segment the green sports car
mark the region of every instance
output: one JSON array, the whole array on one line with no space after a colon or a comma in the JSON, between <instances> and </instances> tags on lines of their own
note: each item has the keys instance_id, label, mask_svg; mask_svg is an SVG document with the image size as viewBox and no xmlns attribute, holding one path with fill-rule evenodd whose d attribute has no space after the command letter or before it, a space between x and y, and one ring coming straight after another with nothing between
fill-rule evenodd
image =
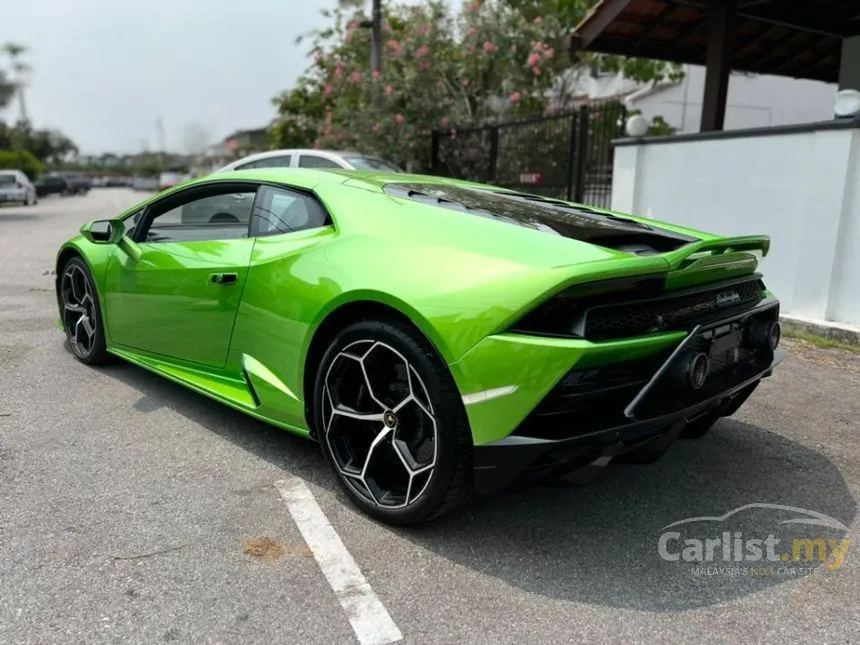
<instances>
[{"instance_id":1,"label":"green sports car","mask_svg":"<svg viewBox=\"0 0 860 645\"><path fill-rule=\"evenodd\" d=\"M399 525L431 519L456 508L474 494L490 493L510 483L555 478L607 457L632 464L656 461L674 439L700 437L720 417L734 413L779 361L779 305L755 270L770 246L767 236L719 237L655 221L486 185L419 175L272 168L210 176L171 188L113 218L89 223L57 253L56 284L61 327L76 358L91 366L119 356L259 419L317 441L349 498L373 518Z\"/></svg>"}]
</instances>

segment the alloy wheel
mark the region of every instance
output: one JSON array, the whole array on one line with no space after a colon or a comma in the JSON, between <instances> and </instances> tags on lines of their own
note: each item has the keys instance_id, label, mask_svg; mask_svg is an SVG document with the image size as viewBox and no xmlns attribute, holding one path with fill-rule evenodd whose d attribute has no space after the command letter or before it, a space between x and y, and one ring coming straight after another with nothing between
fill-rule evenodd
<instances>
[{"instance_id":1,"label":"alloy wheel","mask_svg":"<svg viewBox=\"0 0 860 645\"><path fill-rule=\"evenodd\" d=\"M88 279L82 267L75 262L66 267L63 274L61 284L61 293L63 308L63 321L71 347L75 354L83 358L87 357L92 351L96 340L95 303Z\"/></svg>"},{"instance_id":2,"label":"alloy wheel","mask_svg":"<svg viewBox=\"0 0 860 645\"><path fill-rule=\"evenodd\" d=\"M404 508L416 502L428 488L437 460L437 421L425 385L415 369L402 354L387 344L373 340L360 340L350 344L335 356L326 373L322 395L323 422L326 442L335 466L345 482L354 492L378 507L386 509Z\"/></svg>"}]
</instances>

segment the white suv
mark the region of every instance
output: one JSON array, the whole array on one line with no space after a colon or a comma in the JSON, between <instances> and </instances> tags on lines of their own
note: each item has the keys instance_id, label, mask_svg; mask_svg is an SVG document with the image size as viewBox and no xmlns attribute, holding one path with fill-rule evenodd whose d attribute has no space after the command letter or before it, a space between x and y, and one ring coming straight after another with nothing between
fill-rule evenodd
<instances>
[{"instance_id":1,"label":"white suv","mask_svg":"<svg viewBox=\"0 0 860 645\"><path fill-rule=\"evenodd\" d=\"M382 158L355 152L326 151L314 149L285 149L254 154L243 158L229 164L215 172L219 173L256 168L282 167L305 168L336 168L403 173L402 169L395 164Z\"/></svg>"},{"instance_id":2,"label":"white suv","mask_svg":"<svg viewBox=\"0 0 860 645\"><path fill-rule=\"evenodd\" d=\"M16 202L27 205L35 205L38 201L37 192L35 187L24 172L17 170L0 170L0 203Z\"/></svg>"}]
</instances>

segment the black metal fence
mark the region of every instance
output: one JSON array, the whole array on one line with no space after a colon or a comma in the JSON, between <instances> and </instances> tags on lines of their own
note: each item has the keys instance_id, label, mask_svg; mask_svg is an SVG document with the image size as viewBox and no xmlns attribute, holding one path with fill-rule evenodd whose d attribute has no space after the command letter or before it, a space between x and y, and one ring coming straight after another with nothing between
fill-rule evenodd
<instances>
[{"instance_id":1,"label":"black metal fence","mask_svg":"<svg viewBox=\"0 0 860 645\"><path fill-rule=\"evenodd\" d=\"M627 111L622 103L612 102L586 104L571 112L507 122L434 131L431 140L432 174L482 182L574 201L600 207L609 207L611 199L613 153L612 140L623 136Z\"/></svg>"}]
</instances>

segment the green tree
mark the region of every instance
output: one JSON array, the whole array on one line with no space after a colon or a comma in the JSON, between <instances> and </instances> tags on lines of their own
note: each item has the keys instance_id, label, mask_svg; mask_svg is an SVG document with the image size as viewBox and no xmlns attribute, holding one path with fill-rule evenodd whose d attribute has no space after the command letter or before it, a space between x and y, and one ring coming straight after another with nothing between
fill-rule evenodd
<instances>
[{"instance_id":1,"label":"green tree","mask_svg":"<svg viewBox=\"0 0 860 645\"><path fill-rule=\"evenodd\" d=\"M538 0L522 3L512 0L471 0L455 15L445 0L431 0L416 6L388 0L382 28L383 72L374 72L371 63L372 39L364 9L341 8L324 12L331 26L311 34L313 63L294 88L274 98L280 116L272 130L274 144L285 147L312 145L320 147L349 148L382 155L407 165L425 163L429 153L427 136L432 129L449 127L454 124L479 123L530 114L570 104L573 90L562 81L570 75L571 61L561 49L561 37L571 27L571 15L544 12L550 0L540 7ZM672 66L649 62L650 68L618 59L615 63L653 81L673 74Z\"/></svg>"},{"instance_id":2,"label":"green tree","mask_svg":"<svg viewBox=\"0 0 860 645\"><path fill-rule=\"evenodd\" d=\"M31 153L25 150L0 150L0 169L14 169L23 171L31 180L37 179L43 169L43 164Z\"/></svg>"}]
</instances>

